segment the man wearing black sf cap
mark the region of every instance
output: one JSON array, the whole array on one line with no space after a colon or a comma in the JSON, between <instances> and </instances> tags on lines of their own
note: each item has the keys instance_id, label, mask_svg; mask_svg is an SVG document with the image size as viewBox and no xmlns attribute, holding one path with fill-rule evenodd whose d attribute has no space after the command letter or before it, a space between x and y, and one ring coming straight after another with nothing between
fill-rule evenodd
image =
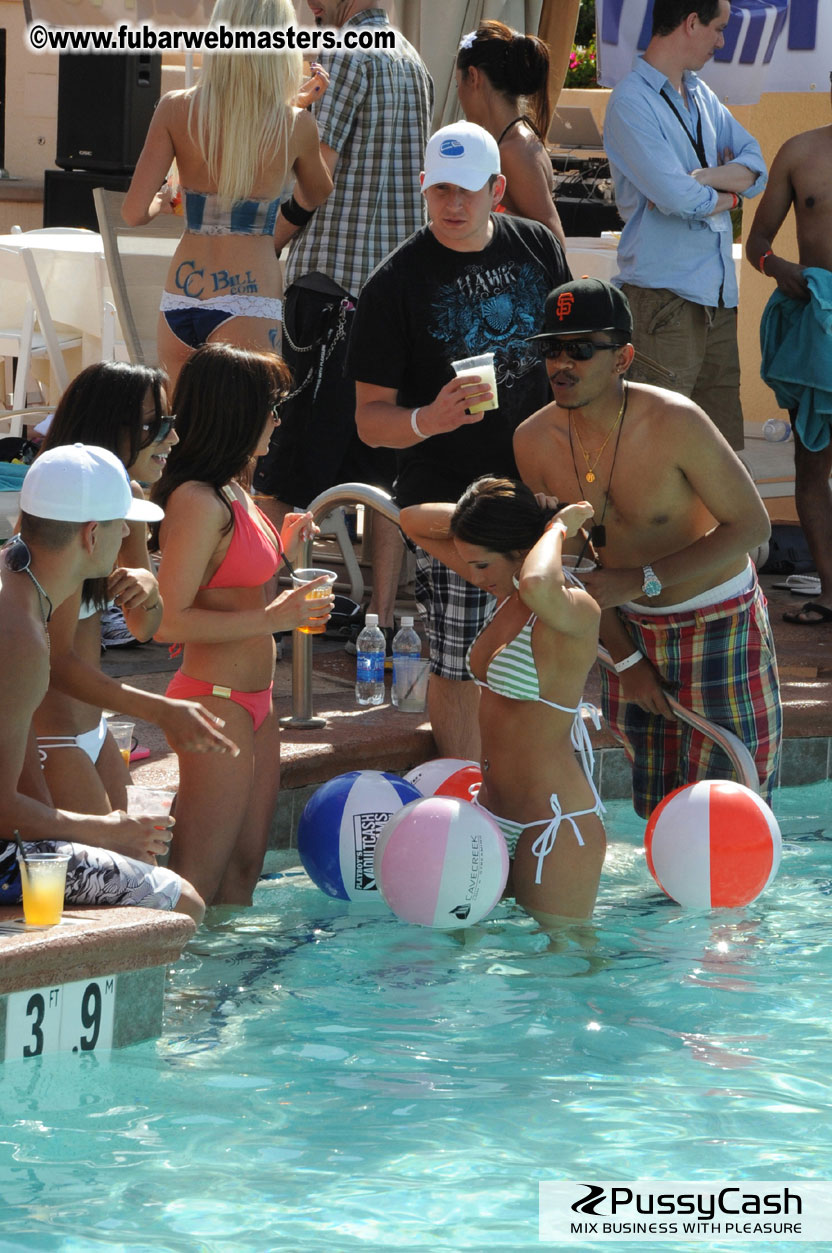
<instances>
[{"instance_id":1,"label":"man wearing black sf cap","mask_svg":"<svg viewBox=\"0 0 832 1253\"><path fill-rule=\"evenodd\" d=\"M669 689L684 706L735 732L755 758L763 795L768 797L777 768L781 730L777 672L765 603L747 554L768 538L770 520L746 469L702 409L680 394L625 380L633 356L631 312L622 291L597 279L582 279L559 286L547 297L541 344L555 401L519 425L513 443L519 472L531 489L566 500L586 498L595 506L594 542L602 566L586 576L585 585L602 607L601 638L616 665L615 675L603 675L604 714L632 758L634 805L643 818L674 788L701 778L732 777L730 763L721 751L673 717L664 692Z\"/></svg>"}]
</instances>

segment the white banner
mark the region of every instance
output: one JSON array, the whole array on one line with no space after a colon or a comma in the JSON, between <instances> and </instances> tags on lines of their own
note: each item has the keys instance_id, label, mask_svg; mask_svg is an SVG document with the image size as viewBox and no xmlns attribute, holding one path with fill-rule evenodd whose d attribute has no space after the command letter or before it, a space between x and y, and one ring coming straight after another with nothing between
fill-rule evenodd
<instances>
[{"instance_id":1,"label":"white banner","mask_svg":"<svg viewBox=\"0 0 832 1253\"><path fill-rule=\"evenodd\" d=\"M699 73L724 102L732 104L754 104L763 92L828 91L832 57L832 3L828 0L732 0L730 21L725 33L725 45ZM650 39L653 0L596 0L597 48L600 84L611 88L629 72L637 52L644 52Z\"/></svg>"},{"instance_id":2,"label":"white banner","mask_svg":"<svg viewBox=\"0 0 832 1253\"><path fill-rule=\"evenodd\" d=\"M631 1242L641 1244L659 1242L667 1249L679 1242L701 1242L710 1248L717 1241L720 1247L756 1243L770 1249L785 1243L821 1243L828 1248L832 1234L832 1184L828 1181L645 1181L543 1182L539 1184L539 1239L572 1250L586 1244Z\"/></svg>"}]
</instances>

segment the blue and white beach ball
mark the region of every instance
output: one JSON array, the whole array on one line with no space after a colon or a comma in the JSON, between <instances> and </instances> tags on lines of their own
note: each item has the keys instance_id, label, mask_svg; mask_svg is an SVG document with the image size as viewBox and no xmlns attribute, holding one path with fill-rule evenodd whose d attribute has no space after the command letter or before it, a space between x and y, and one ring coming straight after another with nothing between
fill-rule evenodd
<instances>
[{"instance_id":1,"label":"blue and white beach ball","mask_svg":"<svg viewBox=\"0 0 832 1253\"><path fill-rule=\"evenodd\" d=\"M329 896L344 899L356 900L378 892L374 871L374 852L377 838L389 818L409 802L420 797L418 790L397 775L378 771L354 771L336 777L321 786L306 804L299 821L297 833L298 850L303 867L316 885Z\"/></svg>"},{"instance_id":2,"label":"blue and white beach ball","mask_svg":"<svg viewBox=\"0 0 832 1253\"><path fill-rule=\"evenodd\" d=\"M460 929L479 921L491 911L502 896L510 867L505 839L495 821L480 808L454 797L425 797L406 805L388 821L378 840L375 851L375 874L381 894L394 913L404 921L441 929Z\"/></svg>"}]
</instances>

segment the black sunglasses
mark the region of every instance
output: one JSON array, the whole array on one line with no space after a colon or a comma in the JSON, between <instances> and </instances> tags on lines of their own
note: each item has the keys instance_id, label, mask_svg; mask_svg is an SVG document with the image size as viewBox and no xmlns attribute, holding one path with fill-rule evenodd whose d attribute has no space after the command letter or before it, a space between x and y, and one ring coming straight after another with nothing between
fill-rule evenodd
<instances>
[{"instance_id":1,"label":"black sunglasses","mask_svg":"<svg viewBox=\"0 0 832 1253\"><path fill-rule=\"evenodd\" d=\"M171 431L175 431L176 414L160 416L158 428L148 443L161 443L167 438ZM156 423L143 423L141 429L145 432L151 431Z\"/></svg>"},{"instance_id":2,"label":"black sunglasses","mask_svg":"<svg viewBox=\"0 0 832 1253\"><path fill-rule=\"evenodd\" d=\"M1 552L6 566L10 571L15 573L28 571L31 561L31 554L28 546L18 533L10 539L2 548Z\"/></svg>"},{"instance_id":3,"label":"black sunglasses","mask_svg":"<svg viewBox=\"0 0 832 1253\"><path fill-rule=\"evenodd\" d=\"M548 359L556 359L565 353L571 360L586 361L591 360L596 351L616 350L623 345L612 343L598 343L588 340L578 340L562 341L554 337L553 339L540 341L543 356Z\"/></svg>"}]
</instances>

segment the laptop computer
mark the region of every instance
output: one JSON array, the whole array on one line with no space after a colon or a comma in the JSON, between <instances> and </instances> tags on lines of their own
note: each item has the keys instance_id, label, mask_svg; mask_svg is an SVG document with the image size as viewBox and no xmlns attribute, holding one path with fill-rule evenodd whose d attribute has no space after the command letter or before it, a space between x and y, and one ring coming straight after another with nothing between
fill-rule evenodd
<instances>
[{"instance_id":1,"label":"laptop computer","mask_svg":"<svg viewBox=\"0 0 832 1253\"><path fill-rule=\"evenodd\" d=\"M603 141L592 111L589 107L569 106L560 106L554 111L547 142L558 147L573 149L592 149L603 152Z\"/></svg>"}]
</instances>

